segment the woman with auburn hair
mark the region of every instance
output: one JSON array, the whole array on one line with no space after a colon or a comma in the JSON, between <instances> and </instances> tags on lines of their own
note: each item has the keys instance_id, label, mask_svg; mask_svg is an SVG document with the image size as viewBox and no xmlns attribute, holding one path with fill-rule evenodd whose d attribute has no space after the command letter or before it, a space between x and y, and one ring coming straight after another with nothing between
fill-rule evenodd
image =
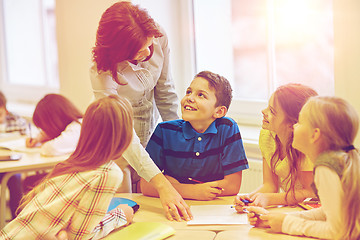
<instances>
[{"instance_id":1,"label":"woman with auburn hair","mask_svg":"<svg viewBox=\"0 0 360 240\"><path fill-rule=\"evenodd\" d=\"M49 156L67 154L73 152L75 148L79 138L83 114L78 110L72 102L62 95L56 94L48 94L38 102L33 114L33 124L40 129L40 133L34 138L26 138L26 147L35 147L41 145L41 154Z\"/></svg>"},{"instance_id":2,"label":"woman with auburn hair","mask_svg":"<svg viewBox=\"0 0 360 240\"><path fill-rule=\"evenodd\" d=\"M138 183L140 179L137 174L153 185L159 193L167 217L171 220L175 217L179 222L181 219L180 214L188 221L191 217L190 209L179 194L162 174L150 158L144 148L155 128L160 114L163 121L178 119L178 99L174 87L174 83L170 71L168 39L164 31L149 15L147 11L129 2L121 1L112 5L102 14L97 31L95 47L93 49L93 65L90 70L90 75L94 96L97 99L110 94L115 94L127 98L133 107L134 117L134 128L135 132L133 142L124 154L123 159L116 162L124 169L134 168L136 172L132 171L131 178L125 182ZM125 191L133 191L129 185Z\"/></svg>"},{"instance_id":3,"label":"woman with auburn hair","mask_svg":"<svg viewBox=\"0 0 360 240\"><path fill-rule=\"evenodd\" d=\"M76 148L72 155L65 161L57 164L44 180L24 197L18 216L6 226L0 233L0 239L52 239L65 230L70 239L100 239L114 229L127 224L132 221L133 213L131 207L122 205L107 213L108 206L123 178L121 170L112 160L120 157L130 143L132 138L133 119L131 105L126 99L112 95L93 102L88 108L84 116L79 140Z\"/></svg>"},{"instance_id":4,"label":"woman with auburn hair","mask_svg":"<svg viewBox=\"0 0 360 240\"><path fill-rule=\"evenodd\" d=\"M360 167L360 154L353 144L359 128L359 117L355 109L343 99L335 97L313 97L305 104L300 113L298 122L294 126L294 134L293 147L307 155L314 164L314 189L320 200L322 207L303 212L294 212L287 214L272 214L263 209L252 207L247 210L265 214L259 218L255 217L253 213L248 213L250 224L269 227L274 231L295 235L302 235L324 239L343 239L356 240L360 239Z\"/></svg>"},{"instance_id":5,"label":"woman with auburn hair","mask_svg":"<svg viewBox=\"0 0 360 240\"><path fill-rule=\"evenodd\" d=\"M259 144L263 157L263 184L257 189L248 195L237 196L235 199L235 207L237 211L242 212L244 205L244 200L250 201L250 205L260 206L265 207L271 205L283 205L285 204L292 205L302 201L306 198L315 196L310 186L313 180L313 165L309 159L302 153L292 147L293 135L293 126L297 121L300 111L302 107L310 97L317 95L316 91L309 87L299 84L291 83L278 87L269 100L268 107L262 111L263 117L262 129L260 133ZM279 192L280 188L284 192Z\"/></svg>"}]
</instances>

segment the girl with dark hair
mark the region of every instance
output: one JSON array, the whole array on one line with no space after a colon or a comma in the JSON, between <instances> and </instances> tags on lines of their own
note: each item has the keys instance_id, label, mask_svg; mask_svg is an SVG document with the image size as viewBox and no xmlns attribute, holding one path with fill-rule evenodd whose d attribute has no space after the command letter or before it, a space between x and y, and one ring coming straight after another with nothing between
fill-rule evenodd
<instances>
[{"instance_id":1,"label":"girl with dark hair","mask_svg":"<svg viewBox=\"0 0 360 240\"><path fill-rule=\"evenodd\" d=\"M83 114L78 110L72 102L62 95L56 94L48 94L38 102L38 103L33 114L33 124L40 129L40 133L34 138L26 138L26 147L35 147L41 145L41 154L49 156L61 155L71 153L74 151L79 138Z\"/></svg>"}]
</instances>

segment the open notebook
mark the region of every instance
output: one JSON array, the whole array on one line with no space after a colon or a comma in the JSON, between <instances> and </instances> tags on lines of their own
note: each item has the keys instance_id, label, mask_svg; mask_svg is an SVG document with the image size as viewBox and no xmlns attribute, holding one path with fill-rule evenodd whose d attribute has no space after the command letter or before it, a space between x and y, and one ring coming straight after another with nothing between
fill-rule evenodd
<instances>
[{"instance_id":1,"label":"open notebook","mask_svg":"<svg viewBox=\"0 0 360 240\"><path fill-rule=\"evenodd\" d=\"M163 223L155 222L137 222L129 225L119 230L116 230L103 239L110 240L159 240L164 239L174 234L175 232L174 228Z\"/></svg>"},{"instance_id":2,"label":"open notebook","mask_svg":"<svg viewBox=\"0 0 360 240\"><path fill-rule=\"evenodd\" d=\"M9 150L18 152L29 153L40 153L40 149L39 147L31 148L27 148L25 144L25 139L23 138L19 138L21 139L12 140L8 141L0 142L0 149Z\"/></svg>"}]
</instances>

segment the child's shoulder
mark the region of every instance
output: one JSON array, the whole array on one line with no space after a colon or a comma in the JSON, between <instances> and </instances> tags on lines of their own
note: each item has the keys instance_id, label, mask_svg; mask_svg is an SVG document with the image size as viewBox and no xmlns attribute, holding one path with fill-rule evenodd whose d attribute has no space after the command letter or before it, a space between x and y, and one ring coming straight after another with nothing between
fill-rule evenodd
<instances>
[{"instance_id":1,"label":"child's shoulder","mask_svg":"<svg viewBox=\"0 0 360 240\"><path fill-rule=\"evenodd\" d=\"M180 128L187 122L182 119L177 119L175 120L165 121L158 124L158 127L163 128Z\"/></svg>"},{"instance_id":2,"label":"child's shoulder","mask_svg":"<svg viewBox=\"0 0 360 240\"><path fill-rule=\"evenodd\" d=\"M238 126L238 125L235 120L229 117L224 117L220 118L217 118L215 121L216 126L224 125L232 127L230 126Z\"/></svg>"}]
</instances>

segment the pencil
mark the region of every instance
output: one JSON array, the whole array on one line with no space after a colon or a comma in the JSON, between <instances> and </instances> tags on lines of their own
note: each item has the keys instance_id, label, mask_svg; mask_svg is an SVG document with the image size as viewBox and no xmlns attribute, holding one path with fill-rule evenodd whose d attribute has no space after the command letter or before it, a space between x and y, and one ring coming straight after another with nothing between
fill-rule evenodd
<instances>
[{"instance_id":1,"label":"pencil","mask_svg":"<svg viewBox=\"0 0 360 240\"><path fill-rule=\"evenodd\" d=\"M31 140L32 138L32 132L31 128L31 124L29 121L28 125L29 131L29 136Z\"/></svg>"},{"instance_id":2,"label":"pencil","mask_svg":"<svg viewBox=\"0 0 360 240\"><path fill-rule=\"evenodd\" d=\"M190 177L187 179L189 180L196 183L204 183L204 182L194 179ZM220 187L214 187L220 190L224 191L224 189Z\"/></svg>"}]
</instances>

